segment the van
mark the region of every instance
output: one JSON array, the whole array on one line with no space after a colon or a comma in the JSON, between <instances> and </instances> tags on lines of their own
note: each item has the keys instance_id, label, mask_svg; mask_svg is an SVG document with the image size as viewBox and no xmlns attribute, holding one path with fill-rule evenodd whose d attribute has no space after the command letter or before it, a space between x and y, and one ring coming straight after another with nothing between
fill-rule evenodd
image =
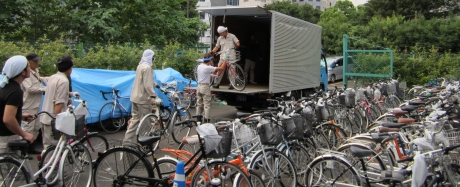
<instances>
[{"instance_id":1,"label":"van","mask_svg":"<svg viewBox=\"0 0 460 187\"><path fill-rule=\"evenodd\" d=\"M328 76L328 81L330 82L334 82L338 80L342 80L343 78L343 56L336 56L332 57L328 57L327 56L326 61ZM349 56L348 59L348 69L350 72L353 68L353 60L351 56ZM324 66L324 63L322 59L321 66Z\"/></svg>"}]
</instances>

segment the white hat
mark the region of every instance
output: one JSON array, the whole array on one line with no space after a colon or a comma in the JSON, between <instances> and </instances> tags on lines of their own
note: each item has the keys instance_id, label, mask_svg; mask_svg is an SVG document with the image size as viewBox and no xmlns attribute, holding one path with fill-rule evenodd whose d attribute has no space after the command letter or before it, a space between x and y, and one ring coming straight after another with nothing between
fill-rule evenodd
<instances>
[{"instance_id":1,"label":"white hat","mask_svg":"<svg viewBox=\"0 0 460 187\"><path fill-rule=\"evenodd\" d=\"M20 74L27 66L27 61L26 57L18 55L10 58L6 61L1 74L2 74L2 76L0 82L0 87L3 88L7 83L8 85L9 79L10 79Z\"/></svg>"},{"instance_id":2,"label":"white hat","mask_svg":"<svg viewBox=\"0 0 460 187\"><path fill-rule=\"evenodd\" d=\"M227 27L219 26L217 30L217 31L219 34L225 31L227 31Z\"/></svg>"}]
</instances>

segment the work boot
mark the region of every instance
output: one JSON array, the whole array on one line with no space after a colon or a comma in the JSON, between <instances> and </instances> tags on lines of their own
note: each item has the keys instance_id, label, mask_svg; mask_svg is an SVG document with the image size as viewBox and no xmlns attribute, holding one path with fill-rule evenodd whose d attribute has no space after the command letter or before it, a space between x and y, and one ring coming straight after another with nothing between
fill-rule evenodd
<instances>
[{"instance_id":1,"label":"work boot","mask_svg":"<svg viewBox=\"0 0 460 187\"><path fill-rule=\"evenodd\" d=\"M36 146L34 144L30 144L32 145L29 145L28 153L31 154L40 154L43 152L41 151L36 149Z\"/></svg>"},{"instance_id":2,"label":"work boot","mask_svg":"<svg viewBox=\"0 0 460 187\"><path fill-rule=\"evenodd\" d=\"M231 85L230 85L228 89L232 90L233 89L235 88Z\"/></svg>"},{"instance_id":3,"label":"work boot","mask_svg":"<svg viewBox=\"0 0 460 187\"><path fill-rule=\"evenodd\" d=\"M219 84L216 84L211 87L218 89L219 89Z\"/></svg>"}]
</instances>

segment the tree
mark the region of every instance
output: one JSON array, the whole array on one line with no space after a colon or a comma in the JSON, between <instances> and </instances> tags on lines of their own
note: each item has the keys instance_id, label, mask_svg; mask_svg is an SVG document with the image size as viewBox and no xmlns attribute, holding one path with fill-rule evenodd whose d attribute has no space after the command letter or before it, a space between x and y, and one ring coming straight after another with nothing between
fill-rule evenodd
<instances>
[{"instance_id":1,"label":"tree","mask_svg":"<svg viewBox=\"0 0 460 187\"><path fill-rule=\"evenodd\" d=\"M323 29L322 30L323 48L327 54L341 54L343 50L342 48L343 34L348 33L352 25L348 23L349 21L346 15L342 12L335 8L327 8L321 15L318 25L321 25Z\"/></svg>"},{"instance_id":2,"label":"tree","mask_svg":"<svg viewBox=\"0 0 460 187\"><path fill-rule=\"evenodd\" d=\"M308 4L302 5L303 6L293 3L289 1L276 1L268 5L267 3L264 7L264 8L268 10L273 10L293 17L307 21L313 23L317 23L319 19L321 12L321 11Z\"/></svg>"},{"instance_id":3,"label":"tree","mask_svg":"<svg viewBox=\"0 0 460 187\"><path fill-rule=\"evenodd\" d=\"M406 19L414 18L416 10L419 16L423 16L427 19L430 19L434 17L438 17L447 15L446 12L452 11L457 12L459 9L459 4L458 0L416 0L418 1L410 0L370 0L365 4L366 10L366 14L368 18L375 16L388 17L394 14L404 16L406 17Z\"/></svg>"}]
</instances>

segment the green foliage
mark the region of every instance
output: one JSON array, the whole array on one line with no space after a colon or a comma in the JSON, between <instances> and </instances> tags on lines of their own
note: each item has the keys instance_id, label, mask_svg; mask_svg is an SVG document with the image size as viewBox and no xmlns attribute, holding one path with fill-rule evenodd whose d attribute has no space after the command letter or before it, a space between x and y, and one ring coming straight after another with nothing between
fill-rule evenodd
<instances>
[{"instance_id":1,"label":"green foliage","mask_svg":"<svg viewBox=\"0 0 460 187\"><path fill-rule=\"evenodd\" d=\"M161 50L158 59L156 59L155 67L158 69L162 69L167 67L171 67L176 70L182 73L182 75L188 74L192 74L197 59L202 57L202 54L201 54L195 50L191 49L185 49L185 47L176 42L177 43L172 43Z\"/></svg>"},{"instance_id":2,"label":"green foliage","mask_svg":"<svg viewBox=\"0 0 460 187\"><path fill-rule=\"evenodd\" d=\"M293 17L307 21L312 23L316 23L318 22L321 11L317 9L315 9L312 5L308 4L301 5L294 3L289 2L291 1L276 1L268 5L267 3L264 7L264 8L268 10L273 10Z\"/></svg>"}]
</instances>

